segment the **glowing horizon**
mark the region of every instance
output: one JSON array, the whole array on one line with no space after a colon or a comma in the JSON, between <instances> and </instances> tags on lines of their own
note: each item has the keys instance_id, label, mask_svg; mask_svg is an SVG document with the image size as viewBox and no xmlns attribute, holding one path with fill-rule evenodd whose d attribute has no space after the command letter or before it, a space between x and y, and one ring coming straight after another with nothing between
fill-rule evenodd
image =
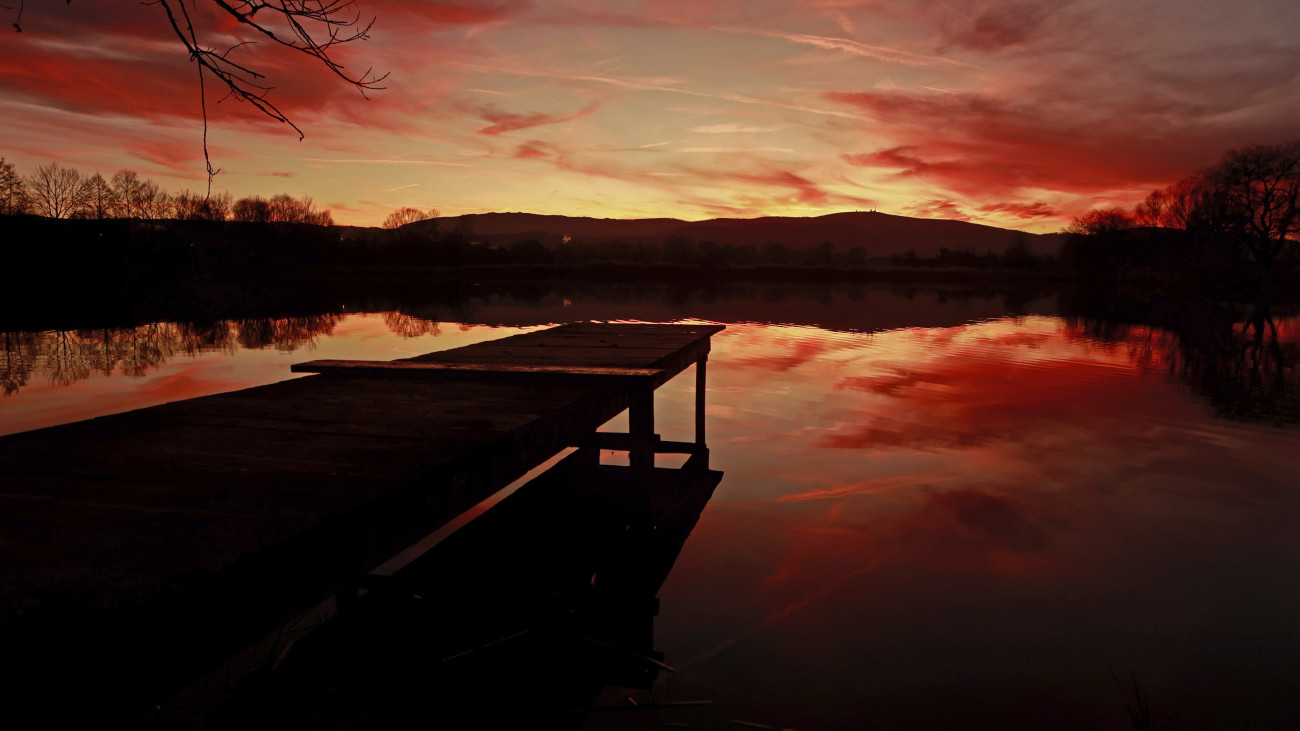
<instances>
[{"instance_id":1,"label":"glowing horizon","mask_svg":"<svg viewBox=\"0 0 1300 731\"><path fill-rule=\"evenodd\" d=\"M269 76L273 99L307 135L305 140L238 103L209 101L209 145L217 168L214 190L246 195L310 196L340 224L377 225L397 207L437 208L444 216L501 211L611 218L805 216L873 209L898 215L948 218L1037 232L1056 231L1072 217L1099 205L1131 206L1149 192L1216 161L1230 148L1287 140L1300 116L1300 5L1268 0L1244 8L1203 1L1170 8L1157 2L875 2L871 0L607 0L452 2L361 0L361 13L377 17L370 41L345 47L337 57L351 70L391 71L386 88L366 99L319 67L261 45L234 51ZM133 169L172 192L205 187L197 74L156 6L42 3L24 9L23 30L0 49L0 117L7 133L0 154L26 173L52 160L88 173ZM220 26L207 45L234 45L236 29Z\"/></svg>"}]
</instances>

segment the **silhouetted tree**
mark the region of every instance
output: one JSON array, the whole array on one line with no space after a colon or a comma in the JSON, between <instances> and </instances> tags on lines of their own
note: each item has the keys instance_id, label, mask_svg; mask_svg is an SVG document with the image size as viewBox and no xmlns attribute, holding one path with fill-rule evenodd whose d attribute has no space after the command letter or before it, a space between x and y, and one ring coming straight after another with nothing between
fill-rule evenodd
<instances>
[{"instance_id":1,"label":"silhouetted tree","mask_svg":"<svg viewBox=\"0 0 1300 731\"><path fill-rule=\"evenodd\" d=\"M1101 234L1111 234L1121 230L1132 228L1134 224L1133 218L1121 208L1113 207L1093 210L1073 219L1072 223L1063 230L1068 234L1096 235Z\"/></svg>"},{"instance_id":2,"label":"silhouetted tree","mask_svg":"<svg viewBox=\"0 0 1300 731\"><path fill-rule=\"evenodd\" d=\"M809 264L813 266L828 267L833 265L834 261L834 242L824 241L810 252L808 258Z\"/></svg>"},{"instance_id":3,"label":"silhouetted tree","mask_svg":"<svg viewBox=\"0 0 1300 731\"><path fill-rule=\"evenodd\" d=\"M67 218L78 209L81 186L81 175L77 170L61 166L56 162L52 162L47 165L38 166L35 172L26 179L25 183L33 206L37 213L54 218Z\"/></svg>"},{"instance_id":4,"label":"silhouetted tree","mask_svg":"<svg viewBox=\"0 0 1300 731\"><path fill-rule=\"evenodd\" d=\"M892 254L890 258L891 263L895 265L912 266L916 266L921 262L916 249L913 248L901 253Z\"/></svg>"},{"instance_id":5,"label":"silhouetted tree","mask_svg":"<svg viewBox=\"0 0 1300 731\"><path fill-rule=\"evenodd\" d=\"M1191 218L1192 228L1202 227L1240 243L1252 258L1266 269L1271 267L1288 240L1300 236L1300 141L1274 146L1256 145L1230 152L1218 165L1206 172L1205 176L1209 190L1200 202Z\"/></svg>"},{"instance_id":6,"label":"silhouetted tree","mask_svg":"<svg viewBox=\"0 0 1300 731\"><path fill-rule=\"evenodd\" d=\"M1135 224L1139 226L1181 229L1186 229L1199 200L1205 191L1205 177L1199 173L1183 179L1163 189L1154 191L1136 207L1133 217Z\"/></svg>"},{"instance_id":7,"label":"silhouetted tree","mask_svg":"<svg viewBox=\"0 0 1300 731\"><path fill-rule=\"evenodd\" d=\"M787 264L790 258L790 253L787 247L782 243L769 241L762 246L762 259L764 264L776 266Z\"/></svg>"},{"instance_id":8,"label":"silhouetted tree","mask_svg":"<svg viewBox=\"0 0 1300 731\"><path fill-rule=\"evenodd\" d=\"M259 196L254 195L242 198L235 202L231 210L232 220L257 223L266 223L271 221L271 207L269 201Z\"/></svg>"},{"instance_id":9,"label":"silhouetted tree","mask_svg":"<svg viewBox=\"0 0 1300 731\"><path fill-rule=\"evenodd\" d=\"M144 181L140 180L136 172L123 169L116 172L111 179L111 183L117 207L116 216L123 218L143 218L142 203Z\"/></svg>"},{"instance_id":10,"label":"silhouetted tree","mask_svg":"<svg viewBox=\"0 0 1300 731\"><path fill-rule=\"evenodd\" d=\"M83 180L79 191L80 207L78 213L81 217L99 220L113 217L118 207L118 203L114 189L103 177L100 173L96 172L91 176Z\"/></svg>"},{"instance_id":11,"label":"silhouetted tree","mask_svg":"<svg viewBox=\"0 0 1300 731\"><path fill-rule=\"evenodd\" d=\"M1076 218L1062 232L1067 234L1061 252L1061 259L1077 276L1095 283L1111 285L1116 281L1117 273L1134 265L1133 253L1139 248L1133 235L1134 223L1132 217L1122 209L1114 207L1094 210Z\"/></svg>"},{"instance_id":12,"label":"silhouetted tree","mask_svg":"<svg viewBox=\"0 0 1300 731\"><path fill-rule=\"evenodd\" d=\"M26 187L22 177L18 174L13 164L0 157L0 213L9 215L26 212L28 205L28 199Z\"/></svg>"},{"instance_id":13,"label":"silhouetted tree","mask_svg":"<svg viewBox=\"0 0 1300 731\"><path fill-rule=\"evenodd\" d=\"M865 266L867 262L867 252L865 246L852 246L846 253L844 259L844 264L848 266L857 268Z\"/></svg>"},{"instance_id":14,"label":"silhouetted tree","mask_svg":"<svg viewBox=\"0 0 1300 731\"><path fill-rule=\"evenodd\" d=\"M151 180L144 180L137 189L133 204L138 207L139 217L146 220L156 220L170 217L173 212L172 199L158 184Z\"/></svg>"},{"instance_id":15,"label":"silhouetted tree","mask_svg":"<svg viewBox=\"0 0 1300 731\"><path fill-rule=\"evenodd\" d=\"M229 217L230 197L228 193L217 195L202 195L185 190L170 197L175 218L179 220L189 220L224 221Z\"/></svg>"},{"instance_id":16,"label":"silhouetted tree","mask_svg":"<svg viewBox=\"0 0 1300 731\"><path fill-rule=\"evenodd\" d=\"M710 240L699 242L697 254L697 264L704 267L718 268L725 267L731 264L733 254L730 245L720 245Z\"/></svg>"},{"instance_id":17,"label":"silhouetted tree","mask_svg":"<svg viewBox=\"0 0 1300 731\"><path fill-rule=\"evenodd\" d=\"M529 239L515 242L508 247L509 255L509 262L517 264L542 264L551 262L555 259L553 253L534 237Z\"/></svg>"},{"instance_id":18,"label":"silhouetted tree","mask_svg":"<svg viewBox=\"0 0 1300 731\"><path fill-rule=\"evenodd\" d=\"M301 199L296 199L287 194L277 194L268 201L269 213L269 220L273 222L312 224L326 226L333 225L332 216L328 210L317 210L313 201L310 197L305 196Z\"/></svg>"},{"instance_id":19,"label":"silhouetted tree","mask_svg":"<svg viewBox=\"0 0 1300 731\"><path fill-rule=\"evenodd\" d=\"M1029 247L1028 236L1023 232L1017 232L1008 244L1002 258L1003 265L1010 268L1029 268L1037 266L1038 262L1031 252Z\"/></svg>"},{"instance_id":20,"label":"silhouetted tree","mask_svg":"<svg viewBox=\"0 0 1300 731\"><path fill-rule=\"evenodd\" d=\"M1264 269L1271 269L1288 244L1300 237L1300 141L1276 145L1255 145L1230 152L1216 165L1185 178L1164 189L1155 191L1136 206L1132 219L1137 225L1187 230L1196 235L1188 239L1198 248L1193 254L1198 260L1222 263L1235 256L1238 261L1251 260Z\"/></svg>"},{"instance_id":21,"label":"silhouetted tree","mask_svg":"<svg viewBox=\"0 0 1300 731\"><path fill-rule=\"evenodd\" d=\"M662 246L662 255L665 262L685 265L694 263L697 252L695 242L686 236L679 234L672 234L665 239Z\"/></svg>"},{"instance_id":22,"label":"silhouetted tree","mask_svg":"<svg viewBox=\"0 0 1300 731\"><path fill-rule=\"evenodd\" d=\"M398 208L388 215L382 224L384 229L397 229L410 223L432 219L438 217L440 211L431 208L425 211L410 206Z\"/></svg>"}]
</instances>

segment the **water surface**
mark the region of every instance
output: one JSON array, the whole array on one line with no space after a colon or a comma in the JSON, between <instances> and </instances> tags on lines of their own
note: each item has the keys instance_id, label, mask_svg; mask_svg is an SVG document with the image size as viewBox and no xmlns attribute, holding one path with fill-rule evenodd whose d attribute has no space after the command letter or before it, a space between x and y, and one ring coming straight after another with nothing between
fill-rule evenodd
<instances>
[{"instance_id":1,"label":"water surface","mask_svg":"<svg viewBox=\"0 0 1300 731\"><path fill-rule=\"evenodd\" d=\"M212 321L205 324L151 323L131 328L7 333L0 434L288 378L289 363L318 358L391 359L493 338L547 324L587 318L723 321L728 329L714 337L709 371L708 432L714 467L726 473L660 593L655 643L678 673L660 677L657 700L712 699L715 717L788 728L1127 728L1136 684L1157 724L1173 717L1171 728L1279 728L1300 724L1300 542L1293 537L1300 514L1296 320L1274 313L1252 320L1250 308L1195 307L1148 311L1146 318L1073 312L1055 299L1010 300L859 288L706 298L647 291L617 299L547 295L529 300L484 297L453 323L421 317L419 308ZM691 437L694 379L679 378L658 392L658 426L666 439Z\"/></svg>"}]
</instances>

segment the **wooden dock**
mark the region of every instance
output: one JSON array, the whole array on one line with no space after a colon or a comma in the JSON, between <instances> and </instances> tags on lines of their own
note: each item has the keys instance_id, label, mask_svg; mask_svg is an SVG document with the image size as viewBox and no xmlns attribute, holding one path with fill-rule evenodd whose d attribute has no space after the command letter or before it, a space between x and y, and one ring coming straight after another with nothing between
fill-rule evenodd
<instances>
[{"instance_id":1,"label":"wooden dock","mask_svg":"<svg viewBox=\"0 0 1300 731\"><path fill-rule=\"evenodd\" d=\"M294 367L320 375L0 438L0 635L7 659L1 694L12 714L34 709L45 717L130 718L151 708L217 666L356 582L373 568L566 447L627 449L634 471L652 471L655 452L684 452L708 464L703 425L704 382L710 338L722 326L579 323L393 362L318 361ZM696 364L697 434L692 442L666 442L654 434L653 389ZM594 434L595 428L630 408L630 434Z\"/></svg>"}]
</instances>

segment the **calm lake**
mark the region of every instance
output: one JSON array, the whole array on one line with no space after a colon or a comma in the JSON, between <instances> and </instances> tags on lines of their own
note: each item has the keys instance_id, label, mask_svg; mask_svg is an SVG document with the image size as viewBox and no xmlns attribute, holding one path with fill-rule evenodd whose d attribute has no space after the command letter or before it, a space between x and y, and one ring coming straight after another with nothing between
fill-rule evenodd
<instances>
[{"instance_id":1,"label":"calm lake","mask_svg":"<svg viewBox=\"0 0 1300 731\"><path fill-rule=\"evenodd\" d=\"M1161 728L1296 728L1300 723L1300 373L1300 320L1292 310L1261 311L1206 302L1123 305L1052 292L982 293L877 287L758 284L700 290L656 287L536 288L525 295L472 291L460 299L334 301L195 322L157 321L124 328L107 325L0 333L0 435L286 379L291 363L322 358L393 359L577 320L704 321L727 325L714 339L709 365L707 425L713 468L725 473L661 591L653 642L676 672L660 675L655 700L712 700L708 717L732 728ZM688 372L657 392L657 427L666 439L691 439L695 382ZM681 720L665 715L591 719L592 727L652 727Z\"/></svg>"}]
</instances>

